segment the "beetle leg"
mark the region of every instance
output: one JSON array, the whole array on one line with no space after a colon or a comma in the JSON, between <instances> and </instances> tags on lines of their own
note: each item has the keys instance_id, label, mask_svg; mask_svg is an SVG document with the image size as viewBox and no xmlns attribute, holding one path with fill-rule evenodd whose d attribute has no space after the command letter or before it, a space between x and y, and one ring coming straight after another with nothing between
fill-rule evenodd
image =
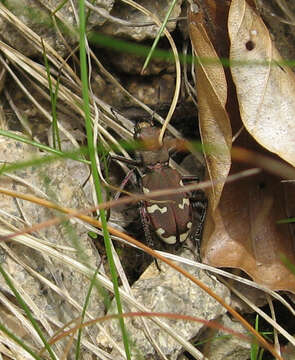
<instances>
[{"instance_id":1,"label":"beetle leg","mask_svg":"<svg viewBox=\"0 0 295 360\"><path fill-rule=\"evenodd\" d=\"M143 228L147 245L147 246L152 247L154 246L154 244L150 228L150 223L149 219L144 202L140 202L139 205L139 210L141 221Z\"/></svg>"},{"instance_id":2,"label":"beetle leg","mask_svg":"<svg viewBox=\"0 0 295 360\"><path fill-rule=\"evenodd\" d=\"M139 160L132 159L128 159L122 156L118 155L112 155L109 157L113 160L119 161L127 164L133 166L139 166L141 165L141 161Z\"/></svg>"},{"instance_id":3,"label":"beetle leg","mask_svg":"<svg viewBox=\"0 0 295 360\"><path fill-rule=\"evenodd\" d=\"M134 173L134 171L136 170L132 169L130 170L129 170L122 182L120 186L120 190L116 192L115 197L114 195L114 200L116 200L120 197L121 191L122 190L123 190L126 185L131 178Z\"/></svg>"},{"instance_id":4,"label":"beetle leg","mask_svg":"<svg viewBox=\"0 0 295 360\"><path fill-rule=\"evenodd\" d=\"M191 201L193 210L194 218L194 222L196 225L194 226L194 230L192 234L192 237L198 248L198 252L200 253L200 246L204 224L206 216L207 210L207 200L204 195L203 191L199 191L195 192L194 197Z\"/></svg>"},{"instance_id":5,"label":"beetle leg","mask_svg":"<svg viewBox=\"0 0 295 360\"><path fill-rule=\"evenodd\" d=\"M207 200L205 196L205 193L201 190L196 190L194 191L193 191L191 196L190 199L192 206L197 211L200 216L200 220L205 217L206 213L207 204Z\"/></svg>"},{"instance_id":6,"label":"beetle leg","mask_svg":"<svg viewBox=\"0 0 295 360\"><path fill-rule=\"evenodd\" d=\"M181 183L185 185L187 183L199 183L199 177L194 175L183 175L181 179ZM198 191L197 190L188 192L188 197L189 195L190 200L193 200L194 196L194 192Z\"/></svg>"},{"instance_id":7,"label":"beetle leg","mask_svg":"<svg viewBox=\"0 0 295 360\"><path fill-rule=\"evenodd\" d=\"M192 236L188 236L188 237L184 246L187 249L191 252L196 262L201 262L200 253L200 249L198 243L196 246L196 242L193 238L192 240Z\"/></svg>"},{"instance_id":8,"label":"beetle leg","mask_svg":"<svg viewBox=\"0 0 295 360\"><path fill-rule=\"evenodd\" d=\"M183 175L182 178L183 182L184 181L199 182L200 180L198 176L192 175Z\"/></svg>"},{"instance_id":9,"label":"beetle leg","mask_svg":"<svg viewBox=\"0 0 295 360\"><path fill-rule=\"evenodd\" d=\"M146 241L146 245L152 248L154 247L154 244L151 231L150 228L150 223L146 209L145 203L144 202L140 202L139 207L140 216L143 227L144 232ZM156 258L152 259L154 260L157 268L160 273L161 271L161 269L158 262Z\"/></svg>"}]
</instances>

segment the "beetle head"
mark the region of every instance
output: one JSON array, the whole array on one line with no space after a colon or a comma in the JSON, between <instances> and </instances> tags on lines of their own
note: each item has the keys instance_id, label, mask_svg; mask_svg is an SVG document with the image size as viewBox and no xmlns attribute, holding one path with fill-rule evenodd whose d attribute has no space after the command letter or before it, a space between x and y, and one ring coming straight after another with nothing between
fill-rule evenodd
<instances>
[{"instance_id":1,"label":"beetle head","mask_svg":"<svg viewBox=\"0 0 295 360\"><path fill-rule=\"evenodd\" d=\"M134 134L134 139L139 141L143 143L145 150L151 151L155 151L161 148L161 146L159 143L159 138L160 128L158 128L151 123L144 121L137 123Z\"/></svg>"}]
</instances>

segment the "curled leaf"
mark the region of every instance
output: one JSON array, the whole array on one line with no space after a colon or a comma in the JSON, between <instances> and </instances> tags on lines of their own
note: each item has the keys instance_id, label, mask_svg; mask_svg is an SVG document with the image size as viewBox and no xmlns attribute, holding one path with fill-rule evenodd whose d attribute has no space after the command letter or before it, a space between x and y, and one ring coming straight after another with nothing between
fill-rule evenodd
<instances>
[{"instance_id":1,"label":"curled leaf","mask_svg":"<svg viewBox=\"0 0 295 360\"><path fill-rule=\"evenodd\" d=\"M202 255L203 261L213 266L222 267L240 268L257 282L266 286L273 290L288 290L295 293L295 275L281 262L281 254L285 255L291 263L295 263L295 256L293 244L294 224L278 224L278 220L286 218L295 211L295 207L288 202L288 198L295 198L295 183L281 183L276 177L263 173L262 174L233 183L225 185L218 209L214 212L214 223L215 227L208 241L202 245ZM238 170L239 165L233 165L233 173Z\"/></svg>"},{"instance_id":2,"label":"curled leaf","mask_svg":"<svg viewBox=\"0 0 295 360\"><path fill-rule=\"evenodd\" d=\"M228 20L228 27L231 44L230 50L231 70L236 87L241 117L246 128L258 143L294 166L295 162L295 128L294 124L295 112L295 79L294 74L288 66L283 65L283 61L273 43L268 30L258 14L249 6L245 0L232 0Z\"/></svg>"},{"instance_id":3,"label":"curled leaf","mask_svg":"<svg viewBox=\"0 0 295 360\"><path fill-rule=\"evenodd\" d=\"M205 156L209 178L213 181L217 179L224 181L212 182L212 187L208 196L210 207L214 210L217 206L221 195L222 189L230 168L231 160L230 156L232 136L229 118L225 108L227 99L227 84L225 74L223 68L213 44L207 32L205 21L201 9L198 13L191 10L189 14L189 26L190 36L195 54L198 62L196 65L197 91L199 110L199 125L202 142L205 146L210 145L209 151L206 151Z\"/></svg>"}]
</instances>

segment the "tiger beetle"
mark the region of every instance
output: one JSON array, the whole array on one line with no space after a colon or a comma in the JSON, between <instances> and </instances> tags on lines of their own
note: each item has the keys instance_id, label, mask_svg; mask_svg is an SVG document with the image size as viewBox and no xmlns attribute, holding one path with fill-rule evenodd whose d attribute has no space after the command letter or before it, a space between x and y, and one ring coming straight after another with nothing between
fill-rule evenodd
<instances>
[{"instance_id":1,"label":"tiger beetle","mask_svg":"<svg viewBox=\"0 0 295 360\"><path fill-rule=\"evenodd\" d=\"M169 148L164 138L163 144L161 146L158 141L160 129L149 122L139 122L135 128L134 139L145 145L143 149L137 151L138 160L127 160L126 162L134 165L137 172L137 178L142 194L148 194L153 191L160 190L175 189L184 186L183 181L187 180L194 181L200 180L195 176L182 176L179 171L172 167L170 163L170 159ZM140 215L147 242L152 245L153 244L152 237L150 230L152 229L162 241L169 245L182 243L188 238L193 226L193 217L192 204L188 193L172 193L170 195L160 196L153 200L145 200L140 203ZM199 232L201 228L200 222L203 222L205 215L205 208L201 201L197 201L195 207L201 208L202 219L198 218L199 223L196 232ZM126 177L123 183L127 183L130 178L131 171ZM116 155L114 158L120 161L125 161Z\"/></svg>"}]
</instances>

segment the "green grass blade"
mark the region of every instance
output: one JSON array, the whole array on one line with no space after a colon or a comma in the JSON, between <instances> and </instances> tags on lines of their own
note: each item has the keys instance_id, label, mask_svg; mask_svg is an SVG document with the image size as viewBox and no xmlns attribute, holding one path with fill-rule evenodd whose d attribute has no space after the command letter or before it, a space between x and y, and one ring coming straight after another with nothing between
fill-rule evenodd
<instances>
[{"instance_id":1,"label":"green grass blade","mask_svg":"<svg viewBox=\"0 0 295 360\"><path fill-rule=\"evenodd\" d=\"M52 13L52 15L55 15L66 3L70 0L63 0L56 8Z\"/></svg>"},{"instance_id":2,"label":"green grass blade","mask_svg":"<svg viewBox=\"0 0 295 360\"><path fill-rule=\"evenodd\" d=\"M150 51L150 47L128 41L116 39L116 38L95 32L90 32L88 36L89 42L99 45L103 47L112 49L121 53L125 53L134 54L138 56L146 57ZM158 58L169 61L173 62L174 58L172 52L170 51L156 49L154 55Z\"/></svg>"},{"instance_id":3,"label":"green grass blade","mask_svg":"<svg viewBox=\"0 0 295 360\"><path fill-rule=\"evenodd\" d=\"M170 6L163 22L154 41L152 46L149 52L142 69L142 73L145 70L148 65L151 58L158 43L171 14L178 0L173 0Z\"/></svg>"},{"instance_id":4,"label":"green grass blade","mask_svg":"<svg viewBox=\"0 0 295 360\"><path fill-rule=\"evenodd\" d=\"M30 347L28 346L20 339L7 329L4 325L0 323L0 331L2 331L4 333L16 343L18 344L26 351L37 360L43 360L42 358L33 351L32 351Z\"/></svg>"},{"instance_id":5,"label":"green grass blade","mask_svg":"<svg viewBox=\"0 0 295 360\"><path fill-rule=\"evenodd\" d=\"M80 61L82 85L83 103L88 145L91 164L92 174L96 191L97 197L99 204L103 201L102 193L95 158L95 150L93 142L93 136L91 123L89 99L88 84L88 76L86 56L86 45L85 38L86 34L85 23L85 5L84 0L79 0L79 9L80 31ZM106 215L104 210L100 208L100 215L106 250L108 261L109 263L111 276L114 288L114 292L117 305L118 313L122 315L122 307L119 292L117 274L111 249L111 245L109 233L107 227ZM123 318L120 318L119 320L127 359L131 359L128 338Z\"/></svg>"},{"instance_id":6,"label":"green grass blade","mask_svg":"<svg viewBox=\"0 0 295 360\"><path fill-rule=\"evenodd\" d=\"M259 346L258 341L257 343L256 339L253 339L253 341L251 345L250 359L253 360L258 360ZM258 330L258 327L259 317L257 313L255 321L255 330L259 331Z\"/></svg>"},{"instance_id":7,"label":"green grass blade","mask_svg":"<svg viewBox=\"0 0 295 360\"><path fill-rule=\"evenodd\" d=\"M281 254L280 255L280 259L283 263L287 269L295 275L295 265L291 262L290 261L286 256L287 255Z\"/></svg>"},{"instance_id":8,"label":"green grass blade","mask_svg":"<svg viewBox=\"0 0 295 360\"><path fill-rule=\"evenodd\" d=\"M279 220L275 223L279 224L286 224L293 223L295 222L295 218L293 216L292 218L288 218Z\"/></svg>"},{"instance_id":9,"label":"green grass blade","mask_svg":"<svg viewBox=\"0 0 295 360\"><path fill-rule=\"evenodd\" d=\"M43 334L37 322L32 315L30 310L26 303L25 303L15 287L9 277L4 270L0 264L0 271L5 281L14 294L18 302L25 312L32 325L38 334L44 345L49 354L51 359L56 360L56 358L51 348Z\"/></svg>"},{"instance_id":10,"label":"green grass blade","mask_svg":"<svg viewBox=\"0 0 295 360\"><path fill-rule=\"evenodd\" d=\"M262 348L260 348L259 357L258 355L258 360L262 360L263 359L264 349Z\"/></svg>"},{"instance_id":11,"label":"green grass blade","mask_svg":"<svg viewBox=\"0 0 295 360\"><path fill-rule=\"evenodd\" d=\"M29 160L20 162L16 162L10 165L4 164L0 170L0 174L12 172L23 169L24 168L32 166L36 167L48 163L65 158L65 159L69 158L75 160L81 161L81 159L75 154L81 154L82 151L83 153L83 149L80 149L74 152L65 153L64 152L62 156L55 156L37 157L33 158ZM85 150L84 148L84 152L87 153L87 149Z\"/></svg>"},{"instance_id":12,"label":"green grass blade","mask_svg":"<svg viewBox=\"0 0 295 360\"><path fill-rule=\"evenodd\" d=\"M83 323L85 316L87 307L88 307L90 299L90 296L96 281L96 276L98 272L98 268L97 268L94 273L92 278L90 284L85 300L81 316L81 323ZM79 360L80 358L81 339L82 337L82 328L80 328L78 332L77 340L76 353L76 360Z\"/></svg>"},{"instance_id":13,"label":"green grass blade","mask_svg":"<svg viewBox=\"0 0 295 360\"><path fill-rule=\"evenodd\" d=\"M64 158L68 158L84 163L88 165L90 164L90 162L86 160L79 157L80 153L81 154L83 155L88 153L88 149L84 147L82 147L79 149L73 151L63 152L45 145L37 142L26 137L22 136L19 135L9 131L4 130L0 130L0 135L13 139L17 141L25 143L33 146L38 148L43 151L51 153L57 156L56 157L56 158L60 157Z\"/></svg>"}]
</instances>

